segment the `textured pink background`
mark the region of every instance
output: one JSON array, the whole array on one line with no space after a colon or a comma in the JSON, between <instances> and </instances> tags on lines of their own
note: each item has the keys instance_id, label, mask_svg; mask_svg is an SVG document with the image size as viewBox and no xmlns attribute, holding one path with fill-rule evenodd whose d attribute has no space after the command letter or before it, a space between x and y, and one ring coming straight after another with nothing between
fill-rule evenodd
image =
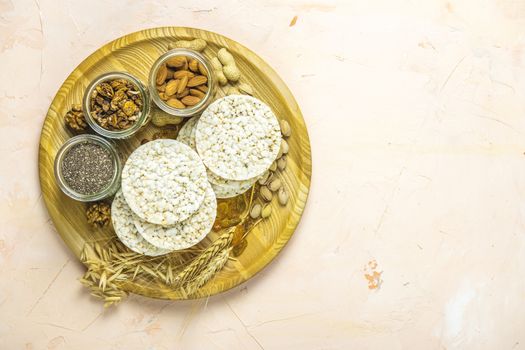
<instances>
[{"instance_id":1,"label":"textured pink background","mask_svg":"<svg viewBox=\"0 0 525 350\"><path fill-rule=\"evenodd\" d=\"M347 1L102 1L0 0L0 349L525 349L525 225L525 115L525 0L480 0L422 1L409 0ZM315 165L310 200L297 234L275 262L250 282L207 301L167 302L132 296L119 307L105 312L76 280L84 270L57 235L44 207L38 183L37 156L40 128L53 95L76 65L105 42L144 28L169 25L199 27L224 34L256 51L277 70L297 98L309 128ZM379 289L368 290L365 267L374 258L383 281ZM294 16L299 16L295 27L288 26Z\"/></svg>"}]
</instances>

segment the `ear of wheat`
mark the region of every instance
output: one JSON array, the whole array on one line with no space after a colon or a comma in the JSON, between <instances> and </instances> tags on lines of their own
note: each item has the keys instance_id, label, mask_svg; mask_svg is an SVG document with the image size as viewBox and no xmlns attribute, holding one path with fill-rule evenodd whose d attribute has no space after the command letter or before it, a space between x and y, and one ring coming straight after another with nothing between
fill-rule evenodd
<instances>
[{"instance_id":1,"label":"ear of wheat","mask_svg":"<svg viewBox=\"0 0 525 350\"><path fill-rule=\"evenodd\" d=\"M224 267L228 260L231 251L259 221L249 221L249 210L254 198L254 186L250 194L246 212L242 215L238 224L225 230L210 246L205 249L192 248L164 256L154 257L145 256L131 251L120 242L116 237L87 243L81 253L81 261L89 268L79 282L89 288L92 295L103 300L105 307L117 304L125 298L129 293L123 289L125 282L134 281L144 281L163 284L172 287L186 297L194 294L209 281Z\"/></svg>"}]
</instances>

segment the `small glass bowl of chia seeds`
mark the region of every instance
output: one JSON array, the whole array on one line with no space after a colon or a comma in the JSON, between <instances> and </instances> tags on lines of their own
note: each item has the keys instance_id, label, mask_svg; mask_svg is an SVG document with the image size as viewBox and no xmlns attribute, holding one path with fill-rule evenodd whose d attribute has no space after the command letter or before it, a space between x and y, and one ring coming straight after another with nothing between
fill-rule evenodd
<instances>
[{"instance_id":1,"label":"small glass bowl of chia seeds","mask_svg":"<svg viewBox=\"0 0 525 350\"><path fill-rule=\"evenodd\" d=\"M82 103L88 125L98 134L107 138L122 139L128 138L149 122L150 118L150 98L149 91L139 79L129 73L121 72L109 72L99 76L92 81L85 90Z\"/></svg>"},{"instance_id":2,"label":"small glass bowl of chia seeds","mask_svg":"<svg viewBox=\"0 0 525 350\"><path fill-rule=\"evenodd\" d=\"M116 148L107 140L95 135L84 134L73 137L64 143L56 155L54 166L55 177L59 186L64 193L73 199L84 202L97 201L114 195L120 186L121 168L121 162Z\"/></svg>"}]
</instances>

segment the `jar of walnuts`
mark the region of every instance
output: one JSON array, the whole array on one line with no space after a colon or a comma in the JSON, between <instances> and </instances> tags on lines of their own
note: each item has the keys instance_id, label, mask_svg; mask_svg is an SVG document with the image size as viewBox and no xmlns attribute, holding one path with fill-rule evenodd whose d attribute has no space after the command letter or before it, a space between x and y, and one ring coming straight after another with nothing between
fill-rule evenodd
<instances>
[{"instance_id":1,"label":"jar of walnuts","mask_svg":"<svg viewBox=\"0 0 525 350\"><path fill-rule=\"evenodd\" d=\"M83 108L87 122L92 129L99 134L105 137L119 139L128 138L136 132L149 121L150 107L150 98L148 89L143 85L141 81L129 73L121 72L110 72L99 76L92 81L85 91L83 99Z\"/></svg>"}]
</instances>

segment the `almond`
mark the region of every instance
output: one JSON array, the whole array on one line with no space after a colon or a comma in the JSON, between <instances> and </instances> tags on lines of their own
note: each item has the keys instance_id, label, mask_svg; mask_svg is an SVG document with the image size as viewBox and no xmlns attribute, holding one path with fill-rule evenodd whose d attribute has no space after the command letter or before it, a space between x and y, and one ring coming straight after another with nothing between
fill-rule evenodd
<instances>
[{"instance_id":1,"label":"almond","mask_svg":"<svg viewBox=\"0 0 525 350\"><path fill-rule=\"evenodd\" d=\"M207 81L207 77L202 75L198 75L190 79L187 83L188 86L191 87L195 87L206 83Z\"/></svg>"},{"instance_id":2,"label":"almond","mask_svg":"<svg viewBox=\"0 0 525 350\"><path fill-rule=\"evenodd\" d=\"M182 103L186 104L184 105L192 106L197 104L202 100L198 97L189 95L182 98Z\"/></svg>"},{"instance_id":3,"label":"almond","mask_svg":"<svg viewBox=\"0 0 525 350\"><path fill-rule=\"evenodd\" d=\"M198 71L198 67L199 63L196 59L191 59L188 65L190 70L193 72L197 72Z\"/></svg>"},{"instance_id":4,"label":"almond","mask_svg":"<svg viewBox=\"0 0 525 350\"><path fill-rule=\"evenodd\" d=\"M175 72L174 71L173 78L176 79L180 79L187 75L188 78L192 78L195 76L194 73L186 70L179 70Z\"/></svg>"},{"instance_id":5,"label":"almond","mask_svg":"<svg viewBox=\"0 0 525 350\"><path fill-rule=\"evenodd\" d=\"M171 80L166 84L165 93L167 96L171 96L175 94L178 90L178 87L180 80Z\"/></svg>"},{"instance_id":6,"label":"almond","mask_svg":"<svg viewBox=\"0 0 525 350\"><path fill-rule=\"evenodd\" d=\"M189 89L189 93L190 95L198 97L202 99L204 96L205 98L205 93L202 92L202 91L195 89Z\"/></svg>"},{"instance_id":7,"label":"almond","mask_svg":"<svg viewBox=\"0 0 525 350\"><path fill-rule=\"evenodd\" d=\"M207 70L206 69L203 64L199 63L198 66L198 71L199 71L201 75L207 76L208 74Z\"/></svg>"},{"instance_id":8,"label":"almond","mask_svg":"<svg viewBox=\"0 0 525 350\"><path fill-rule=\"evenodd\" d=\"M180 99L188 95L189 93L189 89L187 88L183 90L180 94L178 92L176 95L177 98Z\"/></svg>"},{"instance_id":9,"label":"almond","mask_svg":"<svg viewBox=\"0 0 525 350\"><path fill-rule=\"evenodd\" d=\"M157 91L162 92L164 92L166 87L166 83L165 83L161 85L157 85Z\"/></svg>"},{"instance_id":10,"label":"almond","mask_svg":"<svg viewBox=\"0 0 525 350\"><path fill-rule=\"evenodd\" d=\"M157 85L160 85L164 83L166 79L168 71L167 67L163 63L159 69L157 73L156 81Z\"/></svg>"},{"instance_id":11,"label":"almond","mask_svg":"<svg viewBox=\"0 0 525 350\"><path fill-rule=\"evenodd\" d=\"M188 78L189 77L185 76L183 77L182 77L179 84L178 83L177 93L180 94L183 92L186 87L188 83Z\"/></svg>"},{"instance_id":12,"label":"almond","mask_svg":"<svg viewBox=\"0 0 525 350\"><path fill-rule=\"evenodd\" d=\"M186 63L187 65L187 60L185 56L176 56L169 58L166 62L166 64L170 67L183 67Z\"/></svg>"},{"instance_id":13,"label":"almond","mask_svg":"<svg viewBox=\"0 0 525 350\"><path fill-rule=\"evenodd\" d=\"M199 86L198 86L195 88L205 93L208 91L208 86L206 85L201 85Z\"/></svg>"},{"instance_id":14,"label":"almond","mask_svg":"<svg viewBox=\"0 0 525 350\"><path fill-rule=\"evenodd\" d=\"M174 98L170 98L166 103L170 106L176 108L183 109L187 107L179 100Z\"/></svg>"}]
</instances>

